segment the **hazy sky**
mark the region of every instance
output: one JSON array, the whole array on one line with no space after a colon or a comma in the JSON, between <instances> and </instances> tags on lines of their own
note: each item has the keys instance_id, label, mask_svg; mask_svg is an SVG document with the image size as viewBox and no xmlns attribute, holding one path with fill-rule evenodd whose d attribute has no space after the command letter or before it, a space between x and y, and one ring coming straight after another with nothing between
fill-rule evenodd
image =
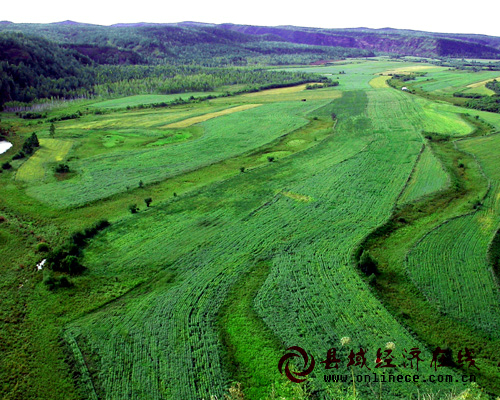
<instances>
[{"instance_id":1,"label":"hazy sky","mask_svg":"<svg viewBox=\"0 0 500 400\"><path fill-rule=\"evenodd\" d=\"M289 25L330 28L365 27L376 28L389 27L441 32L464 33L477 33L500 36L500 26L498 19L500 4L499 0L478 0L461 5L455 0L421 0L417 2L389 0L338 1L326 0L287 1L259 0L247 1L211 0L184 0L168 1L146 0L140 1L92 0L73 2L62 0L26 0L21 2L5 0L0 9L0 20L7 20L19 23L24 22L38 22L43 23L67 20L105 25L134 22L172 22L191 21L217 23L230 22L240 24L265 25Z\"/></svg>"}]
</instances>

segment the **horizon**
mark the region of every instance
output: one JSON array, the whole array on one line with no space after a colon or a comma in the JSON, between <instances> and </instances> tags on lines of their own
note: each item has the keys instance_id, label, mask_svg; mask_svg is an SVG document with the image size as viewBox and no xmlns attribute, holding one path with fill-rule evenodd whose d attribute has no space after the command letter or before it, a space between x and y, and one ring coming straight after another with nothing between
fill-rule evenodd
<instances>
[{"instance_id":1,"label":"horizon","mask_svg":"<svg viewBox=\"0 0 500 400\"><path fill-rule=\"evenodd\" d=\"M225 0L215 0L209 3L197 1L177 4L172 6L156 0L151 0L139 7L130 2L111 1L104 3L97 0L88 0L83 7L76 7L61 0L49 0L42 2L29 0L21 6L16 3L9 2L3 6L1 19L15 23L55 23L69 20L87 24L106 26L137 23L170 24L185 21L198 21L211 24L231 23L241 25L310 27L328 29L356 29L352 27L367 27L371 29L387 28L439 33L464 34L474 34L500 37L500 27L497 22L495 12L482 13L480 18L471 18L470 11L464 7L458 7L449 0L439 1L423 0L412 7L402 8L401 3L395 0L385 0L376 3L366 1L335 4L328 4L318 1L309 1L305 7L296 7L284 2L270 2L263 0L256 0L250 4L241 5Z\"/></svg>"}]
</instances>

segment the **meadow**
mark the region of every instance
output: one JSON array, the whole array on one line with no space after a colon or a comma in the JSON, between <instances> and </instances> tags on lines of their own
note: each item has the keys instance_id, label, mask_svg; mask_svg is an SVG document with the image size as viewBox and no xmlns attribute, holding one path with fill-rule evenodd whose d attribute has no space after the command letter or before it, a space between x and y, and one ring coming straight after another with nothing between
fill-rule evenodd
<instances>
[{"instance_id":1,"label":"meadow","mask_svg":"<svg viewBox=\"0 0 500 400\"><path fill-rule=\"evenodd\" d=\"M13 168L0 173L0 243L6 246L2 264L2 315L7 324L0 331L4 343L6 372L0 372L6 398L69 399L235 399L417 399L424 395L437 399L487 399L500 395L499 357L489 350L498 348L500 316L498 279L489 261L490 246L500 226L500 178L498 166L500 115L464 108L394 89L386 84L387 73L429 72L417 82L424 90L447 93L490 78L495 74L456 73L424 63L364 59L320 67L294 67L293 71L317 73L340 82L339 86L310 90L301 85L158 108L137 107L155 103L161 95L145 95L68 104L68 109L49 111L48 116L82 111L79 118L55 122L55 134L51 138L49 121L33 122L5 113L1 117L19 131L12 150L1 156L5 160L22 146L22 139L36 130L41 146L31 157L13 162ZM79 257L86 270L73 275L34 266L48 255L38 244L45 242L51 251L68 245L74 232L84 230L103 217L112 224L86 242ZM290 346L300 346L316 359L316 366L303 384L293 383L278 372L278 362ZM422 377L418 384L399 382L369 384L353 380L357 374L402 374ZM478 347L478 371L456 364L459 349ZM436 347L451 349L455 364L437 368L431 361ZM392 349L393 368L376 368L377 350ZM334 347L341 362L339 369L325 370L325 355ZM366 365L348 365L349 353L366 350ZM419 371L404 361L412 349L421 349ZM44 281L66 276L72 285L50 290ZM332 373L350 376L346 383L326 382L324 376ZM68 164L72 173L62 178L53 169L60 161ZM449 376L449 382L430 382L430 375ZM479 390L462 377L477 374ZM131 212L130 204L137 204L139 212ZM301 359L293 365L300 370Z\"/></svg>"}]
</instances>

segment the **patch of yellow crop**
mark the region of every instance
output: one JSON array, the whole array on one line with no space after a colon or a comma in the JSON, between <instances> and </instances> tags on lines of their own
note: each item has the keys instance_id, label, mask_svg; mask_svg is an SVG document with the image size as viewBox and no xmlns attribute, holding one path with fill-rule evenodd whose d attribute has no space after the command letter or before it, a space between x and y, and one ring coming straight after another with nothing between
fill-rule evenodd
<instances>
[{"instance_id":1,"label":"patch of yellow crop","mask_svg":"<svg viewBox=\"0 0 500 400\"><path fill-rule=\"evenodd\" d=\"M281 88L271 89L266 90L242 95L242 97L251 97L249 98L256 97L268 96L281 95L286 94L295 93L306 90L305 87L306 89L307 84L303 84L301 85Z\"/></svg>"},{"instance_id":2,"label":"patch of yellow crop","mask_svg":"<svg viewBox=\"0 0 500 400\"><path fill-rule=\"evenodd\" d=\"M387 80L391 77L389 76L380 76L373 78L369 83L371 87L376 88L386 88L390 86L387 84Z\"/></svg>"},{"instance_id":3,"label":"patch of yellow crop","mask_svg":"<svg viewBox=\"0 0 500 400\"><path fill-rule=\"evenodd\" d=\"M493 226L494 220L493 222L493 218L489 215L486 215L479 217L478 220L481 225L483 231L488 232L490 231Z\"/></svg>"},{"instance_id":4,"label":"patch of yellow crop","mask_svg":"<svg viewBox=\"0 0 500 400\"><path fill-rule=\"evenodd\" d=\"M413 72L425 70L430 70L436 68L441 68L437 66L423 65L418 65L414 66L409 66L388 70L380 73L384 75L392 73L392 74L396 73L403 74L406 72L410 73Z\"/></svg>"},{"instance_id":5,"label":"patch of yellow crop","mask_svg":"<svg viewBox=\"0 0 500 400\"><path fill-rule=\"evenodd\" d=\"M46 172L45 167L47 163L63 161L70 150L72 146L73 142L69 140L51 139L39 139L40 147L26 162L25 161L16 173L16 180L31 182L41 180L44 178Z\"/></svg>"},{"instance_id":6,"label":"patch of yellow crop","mask_svg":"<svg viewBox=\"0 0 500 400\"><path fill-rule=\"evenodd\" d=\"M308 202L312 201L312 198L309 196L296 193L288 191L284 191L281 193L285 196L298 201L304 202Z\"/></svg>"},{"instance_id":7,"label":"patch of yellow crop","mask_svg":"<svg viewBox=\"0 0 500 400\"><path fill-rule=\"evenodd\" d=\"M188 127L192 125L206 121L213 118L238 112L246 110L260 106L262 104L248 104L226 109L221 111L210 113L195 117L190 118L177 122L166 125L162 128L183 128Z\"/></svg>"},{"instance_id":8,"label":"patch of yellow crop","mask_svg":"<svg viewBox=\"0 0 500 400\"><path fill-rule=\"evenodd\" d=\"M500 76L496 78L493 78L489 79L474 83L467 85L467 87L472 88L476 88L481 86L485 86L486 84L487 83L494 80L495 79L499 80L500 78Z\"/></svg>"}]
</instances>

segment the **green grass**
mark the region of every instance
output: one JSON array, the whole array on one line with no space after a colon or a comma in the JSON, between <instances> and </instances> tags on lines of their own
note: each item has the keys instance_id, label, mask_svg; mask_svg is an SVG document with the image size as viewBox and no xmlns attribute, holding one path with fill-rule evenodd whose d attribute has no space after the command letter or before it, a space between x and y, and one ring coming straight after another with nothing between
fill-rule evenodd
<instances>
[{"instance_id":1,"label":"green grass","mask_svg":"<svg viewBox=\"0 0 500 400\"><path fill-rule=\"evenodd\" d=\"M460 147L476 155L490 181L491 188L484 200L479 195L472 206L477 207L470 214L449 220L423 238L408 255L408 270L415 283L436 307L456 318L465 321L492 336L497 336L500 328L500 292L487 259L488 248L500 223L499 175L494 151L500 146L499 134L485 138L471 139L458 143Z\"/></svg>"}]
</instances>

